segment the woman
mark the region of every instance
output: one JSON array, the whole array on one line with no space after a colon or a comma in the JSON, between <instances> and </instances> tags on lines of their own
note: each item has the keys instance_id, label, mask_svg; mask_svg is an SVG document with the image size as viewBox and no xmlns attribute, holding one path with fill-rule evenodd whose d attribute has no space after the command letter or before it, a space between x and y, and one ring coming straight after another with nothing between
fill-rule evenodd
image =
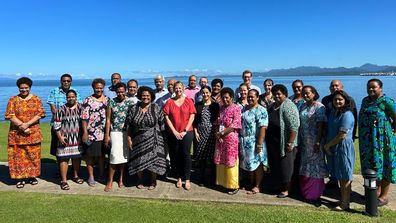
<instances>
[{"instance_id":1,"label":"woman","mask_svg":"<svg viewBox=\"0 0 396 223\"><path fill-rule=\"evenodd\" d=\"M82 140L85 144L84 152L86 157L86 161L88 173L88 185L92 187L97 185L94 176L94 160L97 158L99 162L99 178L103 180L104 168L104 143L103 145L105 127L106 123L106 109L109 102L109 98L104 95L103 92L105 86L105 82L102 78L97 78L92 81L92 86L94 93L90 96L85 99L82 106L83 108L81 115L82 123L82 132L83 130Z\"/></svg>"},{"instance_id":2,"label":"woman","mask_svg":"<svg viewBox=\"0 0 396 223\"><path fill-rule=\"evenodd\" d=\"M231 88L226 87L221 90L221 94L223 105L220 109L219 116L215 124L219 126L216 135L216 145L214 157L214 162L216 165L216 184L222 186L228 190L228 194L232 195L237 193L239 190L239 172L238 157L239 129L241 129L241 107L233 103L234 93Z\"/></svg>"},{"instance_id":3,"label":"woman","mask_svg":"<svg viewBox=\"0 0 396 223\"><path fill-rule=\"evenodd\" d=\"M11 179L17 180L16 187L20 189L24 187L26 182L34 185L38 184L36 177L40 175L40 161L41 149L42 135L39 122L39 119L45 117L45 112L40 98L30 93L32 84L32 80L26 77L22 77L17 80L16 84L19 89L19 94L10 98L7 105L7 109L5 115L5 119L10 121L10 127L8 135L8 160L10 175Z\"/></svg>"},{"instance_id":4,"label":"woman","mask_svg":"<svg viewBox=\"0 0 396 223\"><path fill-rule=\"evenodd\" d=\"M252 186L248 194L255 194L260 192L260 185L263 175L263 170L268 167L267 150L264 140L266 129L268 125L268 115L266 109L259 105L259 92L252 88L248 93L248 105L243 108L242 117L242 128L240 136L241 168L249 172L250 176L250 181Z\"/></svg>"},{"instance_id":5,"label":"woman","mask_svg":"<svg viewBox=\"0 0 396 223\"><path fill-rule=\"evenodd\" d=\"M299 111L304 101L304 99L302 95L302 90L304 86L304 84L302 80L296 80L292 82L292 89L294 94L288 98L294 102L298 109Z\"/></svg>"},{"instance_id":6,"label":"woman","mask_svg":"<svg viewBox=\"0 0 396 223\"><path fill-rule=\"evenodd\" d=\"M325 122L326 122L326 117L325 108L323 104L317 101L320 97L316 89L312 86L303 86L302 93L305 102L300 109L300 135L299 146L301 153L299 173L300 177L299 178L301 194L308 201L317 201L323 193L325 187L324 180L326 173L324 154L321 148Z\"/></svg>"},{"instance_id":7,"label":"woman","mask_svg":"<svg viewBox=\"0 0 396 223\"><path fill-rule=\"evenodd\" d=\"M362 171L362 175L368 168L377 171L377 178L379 182L378 193L378 205L381 206L388 204L388 194L390 187L390 183L396 183L396 170L395 166L396 160L396 107L394 99L390 98L383 93L382 88L383 84L381 80L377 79L372 79L367 82L367 90L368 96L363 99L359 115L359 146Z\"/></svg>"},{"instance_id":8,"label":"woman","mask_svg":"<svg viewBox=\"0 0 396 223\"><path fill-rule=\"evenodd\" d=\"M164 143L162 133L165 128L163 113L158 105L154 103L155 95L153 90L147 86L143 86L138 89L137 97L140 101L129 109L126 121L126 127L128 134L128 145L131 150L130 154L129 173L130 175L137 174L138 178L137 189L144 189L143 178L143 171L146 170L150 171L151 175L149 190L155 189L157 184L156 181L157 175L163 175L166 171L166 165Z\"/></svg>"},{"instance_id":9,"label":"woman","mask_svg":"<svg viewBox=\"0 0 396 223\"><path fill-rule=\"evenodd\" d=\"M120 170L120 174L118 182L118 187L122 188L124 185L123 181L124 177L125 164L127 163L129 154L127 142L127 134L124 129L124 125L129 107L135 102L127 99L126 94L126 85L123 83L118 83L114 86L117 97L109 101L109 105L106 110L106 122L104 144L106 147L110 148L110 158L109 162L110 164L108 176L108 180L104 191L109 192L112 188L113 183L113 179L117 166L118 166Z\"/></svg>"},{"instance_id":10,"label":"woman","mask_svg":"<svg viewBox=\"0 0 396 223\"><path fill-rule=\"evenodd\" d=\"M198 161L200 169L200 185L202 186L206 183L205 174L207 168L212 168L213 159L215 143L216 142L215 135L215 127L214 123L218 117L219 109L219 104L211 101L211 88L208 86L201 87L202 101L195 104L195 106L197 113L193 123L196 142L197 142L194 152L194 156L196 161Z\"/></svg>"},{"instance_id":11,"label":"woman","mask_svg":"<svg viewBox=\"0 0 396 223\"><path fill-rule=\"evenodd\" d=\"M184 86L182 82L179 81L174 84L175 93L175 97L168 100L163 109L165 116L165 120L168 127L168 137L169 153L171 161L171 168L176 171L177 179L176 188L182 188L182 177L185 181L184 187L188 192L191 188L190 178L191 172L191 159L190 150L194 135L192 126L196 112L194 104L192 100L184 96Z\"/></svg>"},{"instance_id":12,"label":"woman","mask_svg":"<svg viewBox=\"0 0 396 223\"><path fill-rule=\"evenodd\" d=\"M247 104L248 106L247 94L248 96L248 88L247 84L243 83L239 85L239 93L240 97L238 98L237 105L238 105L241 107L241 111Z\"/></svg>"},{"instance_id":13,"label":"woman","mask_svg":"<svg viewBox=\"0 0 396 223\"><path fill-rule=\"evenodd\" d=\"M211 96L212 101L218 103L220 105L222 105L221 90L223 87L223 81L220 79L213 79L211 83L211 84L212 89Z\"/></svg>"},{"instance_id":14,"label":"woman","mask_svg":"<svg viewBox=\"0 0 396 223\"><path fill-rule=\"evenodd\" d=\"M276 196L279 198L284 198L288 196L291 185L291 179L294 168L294 162L296 154L297 138L299 126L300 124L298 111L296 106L291 100L287 98L288 94L287 89L284 85L276 85L272 87L272 92L275 102L268 108L269 122L265 139L268 151L269 163L272 177L279 179L281 182L281 192Z\"/></svg>"},{"instance_id":15,"label":"woman","mask_svg":"<svg viewBox=\"0 0 396 223\"><path fill-rule=\"evenodd\" d=\"M77 103L77 93L73 90L69 90L66 94L66 99L67 103L59 108L55 114L53 127L57 137L58 141L56 152L57 159L59 162L61 181L60 186L62 190L69 190L70 188L67 182L67 177L68 165L69 159L72 159L73 171L73 181L78 184L82 184L84 182L78 175L81 163L81 155L82 155L80 127L81 104Z\"/></svg>"},{"instance_id":16,"label":"woman","mask_svg":"<svg viewBox=\"0 0 396 223\"><path fill-rule=\"evenodd\" d=\"M271 92L272 87L274 84L273 80L271 79L267 79L263 82L264 92L264 93L260 95L259 100L259 104L266 108L268 108L274 101L273 96Z\"/></svg>"},{"instance_id":17,"label":"woman","mask_svg":"<svg viewBox=\"0 0 396 223\"><path fill-rule=\"evenodd\" d=\"M340 182L341 190L341 200L335 210L345 210L349 209L351 186L353 176L353 172L355 160L355 153L353 140L354 116L352 112L352 108L350 98L344 91L339 90L333 93L333 109L330 114L327 126L327 142L324 146L324 150L328 154L327 158L329 174Z\"/></svg>"}]
</instances>

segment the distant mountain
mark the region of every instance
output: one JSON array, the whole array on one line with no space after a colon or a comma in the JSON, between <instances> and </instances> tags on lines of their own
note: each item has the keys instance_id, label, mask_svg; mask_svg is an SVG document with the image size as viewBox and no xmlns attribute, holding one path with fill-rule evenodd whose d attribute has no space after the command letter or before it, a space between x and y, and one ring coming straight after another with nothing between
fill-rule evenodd
<instances>
[{"instance_id":1,"label":"distant mountain","mask_svg":"<svg viewBox=\"0 0 396 223\"><path fill-rule=\"evenodd\" d=\"M396 71L396 66L380 66L373 64L367 63L359 67L345 68L347 67L328 68L324 68L313 66L303 66L294 68L286 69L277 69L271 70L267 72L255 72L255 75L260 76L293 76L304 75L321 76L354 75L359 75L362 73L379 72L383 72Z\"/></svg>"}]
</instances>

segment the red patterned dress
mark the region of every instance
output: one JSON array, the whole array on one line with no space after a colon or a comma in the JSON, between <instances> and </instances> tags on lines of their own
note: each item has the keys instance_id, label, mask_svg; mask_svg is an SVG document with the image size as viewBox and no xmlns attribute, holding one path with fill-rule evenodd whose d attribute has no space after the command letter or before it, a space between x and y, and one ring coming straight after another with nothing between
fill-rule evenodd
<instances>
[{"instance_id":1,"label":"red patterned dress","mask_svg":"<svg viewBox=\"0 0 396 223\"><path fill-rule=\"evenodd\" d=\"M11 123L8 136L8 160L10 175L11 179L22 179L36 177L40 175L40 164L42 135L39 122L37 122L29 127L31 133L27 134L19 130L17 126ZM23 99L18 96L14 96L9 99L5 115L5 119L8 120L15 117L23 122L27 122L36 116L45 117L45 112L41 101L39 97L33 95Z\"/></svg>"}]
</instances>

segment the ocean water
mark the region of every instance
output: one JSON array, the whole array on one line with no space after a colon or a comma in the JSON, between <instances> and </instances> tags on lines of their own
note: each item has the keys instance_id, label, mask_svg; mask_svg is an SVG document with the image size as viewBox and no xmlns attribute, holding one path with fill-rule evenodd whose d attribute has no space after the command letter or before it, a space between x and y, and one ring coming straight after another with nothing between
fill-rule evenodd
<instances>
[{"instance_id":1,"label":"ocean water","mask_svg":"<svg viewBox=\"0 0 396 223\"><path fill-rule=\"evenodd\" d=\"M367 94L366 91L366 82L373 77L367 76L335 76L331 77L327 76L283 76L281 77L253 77L253 84L259 86L263 92L263 81L268 78L274 79L275 84L283 84L288 87L289 95L292 95L291 84L295 79L299 79L303 80L305 85L313 85L319 93L321 98L329 94L329 84L332 79L337 79L342 81L345 89L355 100L359 110L361 101ZM41 122L48 122L51 118L50 108L46 102L48 95L51 90L59 85L59 80L33 80L34 82L30 92L40 97L45 107L46 116ZM18 94L18 89L15 84L15 80L8 80L6 81L0 81L0 120L4 121L4 115L8 100L12 96ZM383 81L384 85L383 87L384 93L393 98L396 98L396 89L394 86L396 80L396 76L383 76L379 77L375 77ZM73 87L79 90L83 98L84 98L92 94L91 80L73 80ZM222 76L217 78L221 78L224 82L224 86L234 89L242 82L241 76ZM152 78L141 78L143 79L138 79L140 87L144 85L155 88L154 83ZM188 85L188 77L179 77L177 79ZM209 77L209 83L214 77ZM110 81L106 79L106 83L110 83Z\"/></svg>"}]
</instances>

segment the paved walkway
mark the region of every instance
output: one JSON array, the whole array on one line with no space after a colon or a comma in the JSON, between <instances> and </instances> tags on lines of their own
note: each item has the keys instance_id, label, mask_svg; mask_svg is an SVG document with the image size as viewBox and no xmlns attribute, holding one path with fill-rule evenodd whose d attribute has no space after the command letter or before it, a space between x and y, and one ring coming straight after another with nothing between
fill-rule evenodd
<instances>
[{"instance_id":1,"label":"paved walkway","mask_svg":"<svg viewBox=\"0 0 396 223\"><path fill-rule=\"evenodd\" d=\"M34 186L30 185L26 185L23 189L16 189L14 181L9 178L8 168L7 163L0 162L0 191L17 191L35 192L59 194L81 194L137 198L152 199L163 199L174 200L197 201L220 202L243 203L269 205L311 206L312 204L306 203L298 196L294 196L282 199L276 198L274 194L265 189L267 184L264 180L264 192L253 195L247 195L245 190L241 190L237 195L231 195L212 189L199 186L193 183L191 191L175 188L174 179L158 180L157 188L151 191L145 189L138 189L134 186L136 179L129 177L126 180L126 187L118 189L116 181L111 192L104 192L105 185L99 183L94 187L90 187L85 183L80 185L69 180L70 190L66 191L60 190L59 181L56 177L56 165L53 163L42 163L42 175L39 179L39 184ZM359 175L355 175L352 187L353 192L351 198L351 208L360 208L364 209L364 197L363 178ZM328 191L322 197L322 205L333 207L332 202L339 199L339 192L337 189ZM392 185L390 191L389 204L385 207L396 211L396 185ZM85 167L82 167L81 173L86 173Z\"/></svg>"}]
</instances>

